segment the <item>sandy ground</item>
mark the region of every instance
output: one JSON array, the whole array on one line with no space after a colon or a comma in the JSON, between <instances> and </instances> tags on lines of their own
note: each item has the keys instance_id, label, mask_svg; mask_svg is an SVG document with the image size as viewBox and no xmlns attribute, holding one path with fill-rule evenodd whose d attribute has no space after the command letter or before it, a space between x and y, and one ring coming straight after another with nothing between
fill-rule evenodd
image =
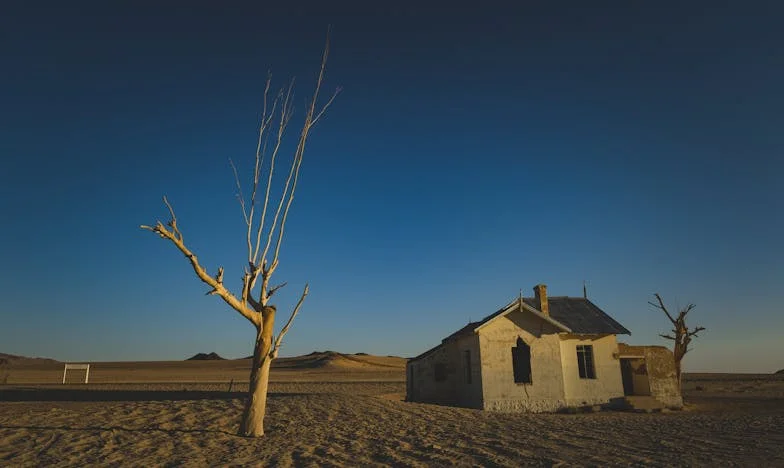
<instances>
[{"instance_id":1,"label":"sandy ground","mask_svg":"<svg viewBox=\"0 0 784 468\"><path fill-rule=\"evenodd\" d=\"M12 384L0 385L0 466L72 466L76 465L175 466L234 465L253 466L432 466L461 465L506 466L535 465L784 466L784 376L690 375L685 384L688 407L684 411L656 414L609 412L586 414L504 414L400 401L404 391L404 372L378 369L340 369L318 382L330 370L273 370L265 438L249 439L235 436L247 384L235 383L230 393L228 382L200 383L180 381L176 383ZM183 365L180 376L171 364L172 379L191 375L195 366ZM218 364L205 364L205 374L213 378Z\"/></svg>"}]
</instances>

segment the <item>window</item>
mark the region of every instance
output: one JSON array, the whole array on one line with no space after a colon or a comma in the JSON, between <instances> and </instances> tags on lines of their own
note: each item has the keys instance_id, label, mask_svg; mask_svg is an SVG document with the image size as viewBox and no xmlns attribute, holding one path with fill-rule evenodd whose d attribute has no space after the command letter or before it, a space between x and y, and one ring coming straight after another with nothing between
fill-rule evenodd
<instances>
[{"instance_id":1,"label":"window","mask_svg":"<svg viewBox=\"0 0 784 468\"><path fill-rule=\"evenodd\" d=\"M512 357L514 380L515 383L532 383L531 362L531 349L522 339L518 337L516 346L512 348Z\"/></svg>"},{"instance_id":2,"label":"window","mask_svg":"<svg viewBox=\"0 0 784 468\"><path fill-rule=\"evenodd\" d=\"M471 384L472 382L471 363L471 359L470 350L465 350L464 353L465 378L466 384Z\"/></svg>"},{"instance_id":3,"label":"window","mask_svg":"<svg viewBox=\"0 0 784 468\"><path fill-rule=\"evenodd\" d=\"M579 377L585 379L595 379L596 377L594 365L593 352L592 345L577 345L577 357L579 373Z\"/></svg>"},{"instance_id":4,"label":"window","mask_svg":"<svg viewBox=\"0 0 784 468\"><path fill-rule=\"evenodd\" d=\"M446 380L446 365L443 363L437 363L435 364L434 373L434 377L436 382L442 382Z\"/></svg>"}]
</instances>

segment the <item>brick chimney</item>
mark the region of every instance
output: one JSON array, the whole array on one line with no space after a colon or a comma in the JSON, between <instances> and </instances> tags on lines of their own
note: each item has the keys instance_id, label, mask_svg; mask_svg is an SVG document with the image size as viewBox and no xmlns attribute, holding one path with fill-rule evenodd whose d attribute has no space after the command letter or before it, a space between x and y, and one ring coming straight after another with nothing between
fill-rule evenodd
<instances>
[{"instance_id":1,"label":"brick chimney","mask_svg":"<svg viewBox=\"0 0 784 468\"><path fill-rule=\"evenodd\" d=\"M537 284L533 289L539 306L539 310L546 316L549 316L549 305L547 295L547 288L545 284Z\"/></svg>"}]
</instances>

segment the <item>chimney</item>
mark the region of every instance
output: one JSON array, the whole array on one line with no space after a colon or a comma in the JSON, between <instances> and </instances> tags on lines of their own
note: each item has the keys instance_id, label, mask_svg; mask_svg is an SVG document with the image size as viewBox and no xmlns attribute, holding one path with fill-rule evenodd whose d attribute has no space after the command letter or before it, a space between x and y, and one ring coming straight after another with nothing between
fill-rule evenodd
<instances>
[{"instance_id":1,"label":"chimney","mask_svg":"<svg viewBox=\"0 0 784 468\"><path fill-rule=\"evenodd\" d=\"M534 286L534 290L535 296L539 305L539 309L545 316L549 316L549 305L547 295L547 286L543 284L539 284Z\"/></svg>"}]
</instances>

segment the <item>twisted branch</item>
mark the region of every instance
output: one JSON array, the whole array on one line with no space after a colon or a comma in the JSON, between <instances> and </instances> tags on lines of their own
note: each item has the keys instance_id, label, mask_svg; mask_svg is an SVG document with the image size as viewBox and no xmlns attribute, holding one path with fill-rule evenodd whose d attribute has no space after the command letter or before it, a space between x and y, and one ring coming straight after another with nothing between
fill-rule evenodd
<instances>
[{"instance_id":1,"label":"twisted branch","mask_svg":"<svg viewBox=\"0 0 784 468\"><path fill-rule=\"evenodd\" d=\"M244 303L240 302L232 293L225 288L222 281L223 277L223 269L220 268L216 277L212 277L207 273L206 269L199 264L198 259L195 254L187 248L183 241L183 237L177 225L176 217L173 210L165 196L163 201L167 206L171 215L171 219L168 224L171 228L170 230L159 221L154 226L140 225L141 228L158 234L163 238L170 240L185 256L189 261L195 273L200 280L214 289L207 294L213 294L218 296L257 327L261 325L260 318L258 314L246 307Z\"/></svg>"}]
</instances>

